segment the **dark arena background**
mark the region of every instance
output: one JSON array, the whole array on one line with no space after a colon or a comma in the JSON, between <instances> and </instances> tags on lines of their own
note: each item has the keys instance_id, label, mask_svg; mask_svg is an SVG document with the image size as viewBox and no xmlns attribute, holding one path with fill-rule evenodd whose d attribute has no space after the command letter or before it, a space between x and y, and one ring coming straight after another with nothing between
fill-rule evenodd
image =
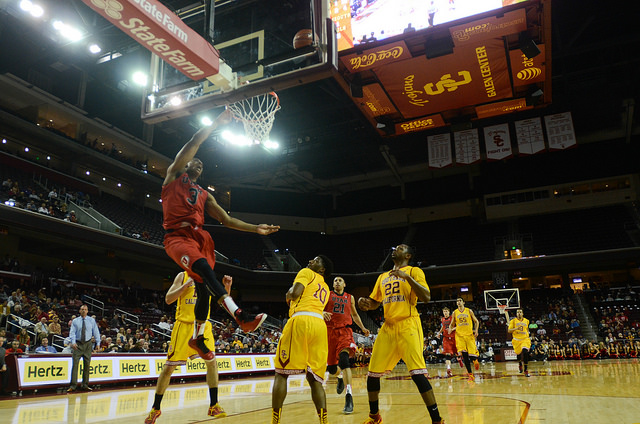
<instances>
[{"instance_id":1,"label":"dark arena background","mask_svg":"<svg viewBox=\"0 0 640 424\"><path fill-rule=\"evenodd\" d=\"M0 335L8 348L18 340L22 354L7 354L7 382L0 395L2 423L142 423L153 402L155 383L164 363L176 307L163 299L180 268L163 251L161 186L169 164L192 135L223 112L225 105L275 91L281 105L266 141L247 140L239 120L215 130L197 153L205 167L199 182L231 216L248 222L281 225L280 231L269 236L234 231L207 217L206 226L216 244L216 274L233 276L232 296L246 309L270 315L261 329L244 335L221 307L211 308L220 380L220 402L232 423L269 420L276 347L289 311L284 297L299 270L320 253L329 256L353 297L369 296L379 274L392 268L391 248L405 243L415 250L412 264L423 269L431 291L431 303L419 303L429 379L446 423L640 423L638 350L640 345L640 126L635 104L640 94L640 34L631 3L567 0L437 0L431 2L404 0L0 0ZM472 384L453 360L453 377L447 376L439 331L443 306L454 309L459 296L478 317L481 365ZM372 338L353 326L359 349L352 361L355 412L344 416L334 377L325 382L330 423L363 423L368 413L366 378L371 345L385 317L380 309L359 313ZM178 368L166 394L159 424L205 422L208 397L204 363L198 359ZM84 302L105 336L92 359L91 392L66 394L72 368L67 346L70 321ZM429 417L402 360L390 375L382 378L380 409L386 423L422 423ZM518 294L518 304L531 324L531 378L521 375L504 318L491 302L490 290ZM282 423L316 423L307 381L290 377ZM164 30L176 36L188 65L148 27L127 33L125 15L133 8L165 14ZM314 43L295 50L292 45L296 32L313 28ZM57 353L35 353L45 335ZM188 37L206 47L198 57ZM197 69L216 69L205 77L194 75Z\"/></svg>"}]
</instances>

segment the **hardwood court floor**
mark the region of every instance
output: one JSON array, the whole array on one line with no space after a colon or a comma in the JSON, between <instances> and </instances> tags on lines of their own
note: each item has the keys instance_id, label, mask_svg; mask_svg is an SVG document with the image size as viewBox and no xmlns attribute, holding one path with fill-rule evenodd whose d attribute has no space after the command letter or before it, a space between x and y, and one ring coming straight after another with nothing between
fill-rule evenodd
<instances>
[{"instance_id":1,"label":"hardwood court floor","mask_svg":"<svg viewBox=\"0 0 640 424\"><path fill-rule=\"evenodd\" d=\"M461 369L454 363L454 378L443 378L445 370L443 365L430 366L430 381L434 388L442 416L448 424L549 424L553 423L580 424L612 423L619 424L640 424L640 363L636 360L532 362L530 379L518 374L516 363L483 364L477 374L476 383L470 383L461 377ZM29 397L16 397L0 402L0 424L105 423L142 424L153 402L154 386L96 390L92 393L64 394ZM186 424L219 421L223 424L270 423L272 376L248 379L222 380L220 384L220 403L230 416L219 420L207 417L208 391L204 383L171 385L165 395L162 413L156 424ZM385 424L430 423L427 412L404 366L400 364L391 375L381 381L380 409ZM351 415L342 415L344 396L335 394L335 379L328 382L326 390L330 424L360 424L367 418L366 368L354 369L354 394L355 412ZM317 421L309 390L303 379L290 377L288 394L283 411L283 424L313 424Z\"/></svg>"}]
</instances>

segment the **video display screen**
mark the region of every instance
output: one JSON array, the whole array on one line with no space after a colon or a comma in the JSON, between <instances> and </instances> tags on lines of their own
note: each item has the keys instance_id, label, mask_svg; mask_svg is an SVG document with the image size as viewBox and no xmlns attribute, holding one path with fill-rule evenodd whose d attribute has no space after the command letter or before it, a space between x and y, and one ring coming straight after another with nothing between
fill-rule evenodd
<instances>
[{"instance_id":1,"label":"video display screen","mask_svg":"<svg viewBox=\"0 0 640 424\"><path fill-rule=\"evenodd\" d=\"M438 25L492 10L498 9L511 4L523 2L527 0L329 0L330 16L336 25L339 51L347 49L363 43L378 41L389 37Z\"/></svg>"}]
</instances>

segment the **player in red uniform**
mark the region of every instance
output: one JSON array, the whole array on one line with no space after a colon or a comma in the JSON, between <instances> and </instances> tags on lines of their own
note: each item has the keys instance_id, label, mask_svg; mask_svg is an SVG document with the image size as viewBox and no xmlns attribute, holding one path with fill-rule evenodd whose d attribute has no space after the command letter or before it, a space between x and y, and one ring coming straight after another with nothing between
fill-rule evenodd
<instances>
[{"instance_id":1,"label":"player in red uniform","mask_svg":"<svg viewBox=\"0 0 640 424\"><path fill-rule=\"evenodd\" d=\"M455 329L450 335L447 329L449 328L451 321L450 311L448 307L443 307L443 318L441 318L441 329L435 334L439 337L442 337L443 352L446 357L445 361L447 368L447 377L451 377L453 376L451 368L451 358L454 356L458 356L455 340ZM459 363L462 365L459 359Z\"/></svg>"},{"instance_id":2,"label":"player in red uniform","mask_svg":"<svg viewBox=\"0 0 640 424\"><path fill-rule=\"evenodd\" d=\"M214 243L209 233L203 228L205 212L229 228L266 235L278 231L279 227L265 224L255 225L230 217L224 209L220 207L213 196L195 182L203 171L203 163L194 156L201 145L218 126L229 123L232 116L228 110L221 114L213 125L200 129L181 149L168 169L162 187L163 223L166 233L164 243L166 253L194 278L197 296L195 311L197 335L187 343L206 361L213 360L213 354L204 342L204 333L211 296L232 315L243 331L250 332L258 328L266 318L266 314L251 315L239 308L227 293L224 287L217 279L213 269L215 262Z\"/></svg>"},{"instance_id":3,"label":"player in red uniform","mask_svg":"<svg viewBox=\"0 0 640 424\"><path fill-rule=\"evenodd\" d=\"M352 377L349 358L354 356L356 347L353 337L353 332L350 326L354 321L362 330L365 336L369 336L370 332L363 324L357 312L354 298L344 291L346 284L343 277L337 276L333 282L333 290L325 307L323 314L327 327L329 348L328 352L327 369L331 375L338 375L337 393L341 394L345 388L346 379L346 389L345 406L342 413L349 414L353 413L353 404L351 383Z\"/></svg>"}]
</instances>

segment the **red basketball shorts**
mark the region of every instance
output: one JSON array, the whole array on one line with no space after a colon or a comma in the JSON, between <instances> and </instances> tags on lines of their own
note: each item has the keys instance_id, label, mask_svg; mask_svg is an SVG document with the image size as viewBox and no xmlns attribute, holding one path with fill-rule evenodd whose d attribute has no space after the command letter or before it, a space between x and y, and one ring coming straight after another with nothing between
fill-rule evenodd
<instances>
[{"instance_id":1,"label":"red basketball shorts","mask_svg":"<svg viewBox=\"0 0 640 424\"><path fill-rule=\"evenodd\" d=\"M335 328L327 327L328 339L328 352L327 365L337 365L339 362L339 353L346 349L349 353L349 357L353 357L355 354L356 347L353 337L353 330L349 327L343 327Z\"/></svg>"},{"instance_id":2,"label":"red basketball shorts","mask_svg":"<svg viewBox=\"0 0 640 424\"><path fill-rule=\"evenodd\" d=\"M444 337L443 340L443 350L444 354L449 355L456 355L458 354L456 346L455 338L450 338Z\"/></svg>"},{"instance_id":3,"label":"red basketball shorts","mask_svg":"<svg viewBox=\"0 0 640 424\"><path fill-rule=\"evenodd\" d=\"M213 270L215 263L215 246L210 234L205 230L199 228L185 227L173 231L166 234L164 238L164 245L166 253L197 282L202 282L201 277L191 270L191 267L198 259L205 258Z\"/></svg>"}]
</instances>

